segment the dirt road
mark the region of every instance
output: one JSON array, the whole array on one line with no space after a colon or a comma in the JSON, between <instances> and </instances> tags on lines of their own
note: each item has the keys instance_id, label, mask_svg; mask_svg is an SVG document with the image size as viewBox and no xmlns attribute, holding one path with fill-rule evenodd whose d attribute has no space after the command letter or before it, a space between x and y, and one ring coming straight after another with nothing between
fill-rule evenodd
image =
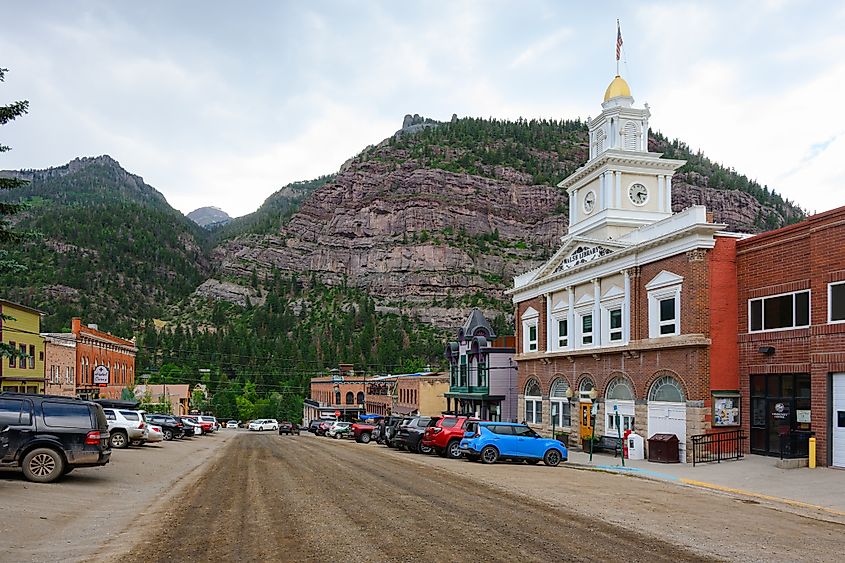
<instances>
[{"instance_id":1,"label":"dirt road","mask_svg":"<svg viewBox=\"0 0 845 563\"><path fill-rule=\"evenodd\" d=\"M491 466L392 451L375 445L363 445L306 436L249 435L241 433L212 467L184 495L159 532L119 560L124 561L328 561L588 560L665 561L717 559L770 560L835 560L841 556L845 527L702 491L625 477L560 468L506 464Z\"/></svg>"}]
</instances>

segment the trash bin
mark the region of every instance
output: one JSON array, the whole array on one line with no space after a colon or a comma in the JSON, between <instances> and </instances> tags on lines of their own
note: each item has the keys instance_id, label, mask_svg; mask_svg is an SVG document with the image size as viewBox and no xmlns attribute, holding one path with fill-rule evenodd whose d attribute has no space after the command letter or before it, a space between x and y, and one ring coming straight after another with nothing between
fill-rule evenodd
<instances>
[{"instance_id":1,"label":"trash bin","mask_svg":"<svg viewBox=\"0 0 845 563\"><path fill-rule=\"evenodd\" d=\"M632 432L628 436L627 441L628 459L635 460L644 460L644 440L642 436Z\"/></svg>"},{"instance_id":2,"label":"trash bin","mask_svg":"<svg viewBox=\"0 0 845 563\"><path fill-rule=\"evenodd\" d=\"M679 463L679 440L675 434L655 434L648 439L649 448L648 455L649 462L670 463Z\"/></svg>"}]
</instances>

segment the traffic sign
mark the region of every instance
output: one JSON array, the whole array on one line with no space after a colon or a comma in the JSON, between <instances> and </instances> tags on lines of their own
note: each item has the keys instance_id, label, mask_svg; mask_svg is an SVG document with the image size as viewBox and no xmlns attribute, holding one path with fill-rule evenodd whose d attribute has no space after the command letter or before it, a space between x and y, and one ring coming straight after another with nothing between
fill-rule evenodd
<instances>
[{"instance_id":1,"label":"traffic sign","mask_svg":"<svg viewBox=\"0 0 845 563\"><path fill-rule=\"evenodd\" d=\"M342 413L338 410L337 409L334 413L335 417L339 417L341 414Z\"/></svg>"}]
</instances>

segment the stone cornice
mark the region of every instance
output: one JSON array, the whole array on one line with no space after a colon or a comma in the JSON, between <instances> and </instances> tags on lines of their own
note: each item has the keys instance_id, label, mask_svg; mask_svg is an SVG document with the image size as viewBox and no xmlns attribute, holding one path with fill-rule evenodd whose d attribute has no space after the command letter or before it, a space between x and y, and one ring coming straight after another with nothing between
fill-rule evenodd
<instances>
[{"instance_id":1,"label":"stone cornice","mask_svg":"<svg viewBox=\"0 0 845 563\"><path fill-rule=\"evenodd\" d=\"M662 159L662 153L647 153L609 149L577 170L557 185L568 190L577 184L588 181L600 173L602 168L608 166L625 167L630 166L642 169L659 170L671 172L684 165L687 161L672 159Z\"/></svg>"},{"instance_id":2,"label":"stone cornice","mask_svg":"<svg viewBox=\"0 0 845 563\"><path fill-rule=\"evenodd\" d=\"M686 334L682 335L631 341L628 345L618 346L609 346L558 351L526 353L515 355L514 359L518 361L545 360L559 358L577 358L589 356L594 356L599 359L604 355L626 353L635 355L652 350L660 350L691 347L706 347L711 345L711 339L703 334Z\"/></svg>"}]
</instances>

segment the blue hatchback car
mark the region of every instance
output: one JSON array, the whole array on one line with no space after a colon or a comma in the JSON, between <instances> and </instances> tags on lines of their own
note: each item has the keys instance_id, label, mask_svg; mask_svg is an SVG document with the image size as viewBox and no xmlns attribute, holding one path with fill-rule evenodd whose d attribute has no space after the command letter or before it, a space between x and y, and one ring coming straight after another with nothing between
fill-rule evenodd
<instances>
[{"instance_id":1,"label":"blue hatchback car","mask_svg":"<svg viewBox=\"0 0 845 563\"><path fill-rule=\"evenodd\" d=\"M524 460L530 463L537 463L542 459L547 466L556 466L568 459L568 451L564 444L556 440L543 438L527 425L514 423L484 421L468 423L464 436L460 443L460 448L464 456L472 460L480 460L484 463L491 464L501 459Z\"/></svg>"}]
</instances>

